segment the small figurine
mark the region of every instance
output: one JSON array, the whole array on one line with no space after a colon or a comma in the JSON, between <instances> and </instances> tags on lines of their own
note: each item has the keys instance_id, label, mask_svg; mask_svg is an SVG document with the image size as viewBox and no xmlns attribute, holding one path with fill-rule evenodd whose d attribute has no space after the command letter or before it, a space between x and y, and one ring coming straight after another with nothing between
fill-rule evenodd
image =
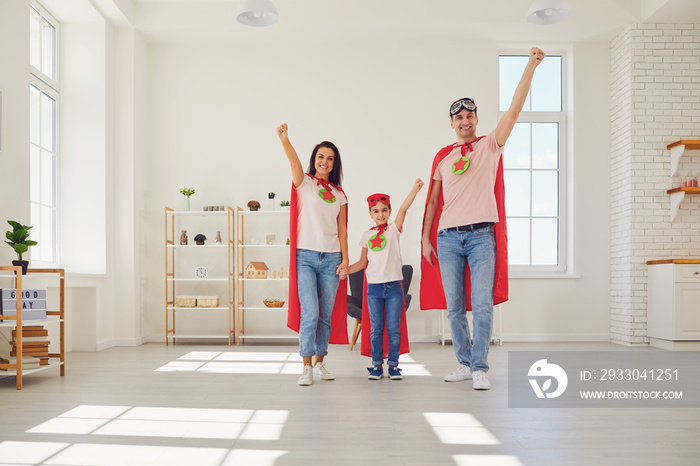
<instances>
[{"instance_id":1,"label":"small figurine","mask_svg":"<svg viewBox=\"0 0 700 466\"><path fill-rule=\"evenodd\" d=\"M277 277L277 272L275 271L273 271L272 276L273 279L276 279Z\"/></svg>"}]
</instances>

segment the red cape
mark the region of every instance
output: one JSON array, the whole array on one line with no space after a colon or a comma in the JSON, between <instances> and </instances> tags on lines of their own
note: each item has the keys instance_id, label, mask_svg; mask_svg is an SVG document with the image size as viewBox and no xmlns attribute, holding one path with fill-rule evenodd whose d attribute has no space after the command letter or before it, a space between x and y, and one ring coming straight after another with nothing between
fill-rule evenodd
<instances>
[{"instance_id":1,"label":"red cape","mask_svg":"<svg viewBox=\"0 0 700 466\"><path fill-rule=\"evenodd\" d=\"M361 333L361 354L365 356L372 357L371 348L371 321L368 308L367 299L367 283L365 274L363 287L364 293L363 293L362 316L361 322L363 322ZM401 316L400 327L401 336L399 354L404 354L409 352L409 345L406 318L405 299ZM388 358L388 334L385 320L383 347L383 358ZM403 295L405 298L405 290L403 290Z\"/></svg>"},{"instance_id":2,"label":"red cape","mask_svg":"<svg viewBox=\"0 0 700 466\"><path fill-rule=\"evenodd\" d=\"M300 317L301 311L298 296L296 269L296 255L297 235L298 213L298 199L295 187L292 183L290 207L290 255L289 278L288 317L287 326L298 333L300 325ZM347 329L347 280L341 280L337 292L331 319L331 332L329 342L333 344L349 344ZM343 190L334 184L332 186L345 194ZM346 216L346 226L347 224L347 214Z\"/></svg>"},{"instance_id":3,"label":"red cape","mask_svg":"<svg viewBox=\"0 0 700 466\"><path fill-rule=\"evenodd\" d=\"M494 188L498 214L500 222L493 224L496 246L496 257L494 291L494 306L508 300L508 274L507 241L505 206L505 194L503 174L503 160L500 156ZM446 300L440 273L439 261L433 256L433 266L423 257L421 245L420 310L437 309L446 309ZM438 205L430 233L430 241L437 252L437 230L444 203L442 189L438 201ZM438 164L456 147L452 144L440 150L433 161L428 192L429 200L433 182L433 175ZM471 284L469 267L467 265L465 278L466 300L466 309L471 311ZM424 209L423 225L425 221L425 211Z\"/></svg>"}]
</instances>

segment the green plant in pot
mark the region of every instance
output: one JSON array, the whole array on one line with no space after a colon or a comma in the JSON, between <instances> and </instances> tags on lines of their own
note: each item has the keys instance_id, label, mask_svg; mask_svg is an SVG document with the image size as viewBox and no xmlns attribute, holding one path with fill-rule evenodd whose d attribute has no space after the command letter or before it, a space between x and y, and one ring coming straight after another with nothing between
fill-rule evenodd
<instances>
[{"instance_id":1,"label":"green plant in pot","mask_svg":"<svg viewBox=\"0 0 700 466\"><path fill-rule=\"evenodd\" d=\"M11 262L15 266L21 266L23 274L27 274L28 261L23 260L23 253L27 252L29 247L37 244L36 241L29 240L29 230L33 227L20 224L19 222L8 220L13 229L6 232L6 238L10 241L4 241L11 246L18 255L18 260Z\"/></svg>"}]
</instances>

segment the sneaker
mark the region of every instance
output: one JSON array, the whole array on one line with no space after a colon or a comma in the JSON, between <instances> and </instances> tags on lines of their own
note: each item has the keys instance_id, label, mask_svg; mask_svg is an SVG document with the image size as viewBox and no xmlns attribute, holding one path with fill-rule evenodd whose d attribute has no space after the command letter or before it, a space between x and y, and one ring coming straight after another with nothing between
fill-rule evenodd
<instances>
[{"instance_id":1,"label":"sneaker","mask_svg":"<svg viewBox=\"0 0 700 466\"><path fill-rule=\"evenodd\" d=\"M369 371L368 379L371 380L378 380L384 377L382 366L373 366L366 369Z\"/></svg>"},{"instance_id":2,"label":"sneaker","mask_svg":"<svg viewBox=\"0 0 700 466\"><path fill-rule=\"evenodd\" d=\"M307 386L312 385L313 381L313 369L310 364L306 364L303 369L303 371L298 381L298 385L303 386Z\"/></svg>"},{"instance_id":3,"label":"sneaker","mask_svg":"<svg viewBox=\"0 0 700 466\"><path fill-rule=\"evenodd\" d=\"M390 366L388 370L389 378L392 380L402 380L401 369L398 369L400 368L394 366Z\"/></svg>"},{"instance_id":4,"label":"sneaker","mask_svg":"<svg viewBox=\"0 0 700 466\"><path fill-rule=\"evenodd\" d=\"M316 363L313 369L314 375L318 376L322 380L334 380L335 378L333 374L328 371L325 367L325 363L320 361Z\"/></svg>"},{"instance_id":5,"label":"sneaker","mask_svg":"<svg viewBox=\"0 0 700 466\"><path fill-rule=\"evenodd\" d=\"M454 382L472 379L472 374L469 366L464 365L460 365L460 367L452 373L445 376L444 380L447 382Z\"/></svg>"},{"instance_id":6,"label":"sneaker","mask_svg":"<svg viewBox=\"0 0 700 466\"><path fill-rule=\"evenodd\" d=\"M491 386L490 382L487 378L486 372L482 371L475 371L472 373L473 377L473 389L478 390L489 390Z\"/></svg>"}]
</instances>

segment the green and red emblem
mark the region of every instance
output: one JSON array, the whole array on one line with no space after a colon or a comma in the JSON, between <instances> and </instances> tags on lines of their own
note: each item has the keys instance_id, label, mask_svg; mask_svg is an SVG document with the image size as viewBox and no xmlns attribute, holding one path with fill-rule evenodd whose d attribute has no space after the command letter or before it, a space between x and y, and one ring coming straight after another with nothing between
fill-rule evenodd
<instances>
[{"instance_id":1,"label":"green and red emblem","mask_svg":"<svg viewBox=\"0 0 700 466\"><path fill-rule=\"evenodd\" d=\"M386 238L383 234L379 233L371 237L368 242L368 246L370 250L375 251L379 251L383 249L386 245Z\"/></svg>"},{"instance_id":2,"label":"green and red emblem","mask_svg":"<svg viewBox=\"0 0 700 466\"><path fill-rule=\"evenodd\" d=\"M459 175L465 172L469 166L469 158L465 155L464 155L455 160L452 166L452 170L454 174Z\"/></svg>"},{"instance_id":3,"label":"green and red emblem","mask_svg":"<svg viewBox=\"0 0 700 466\"><path fill-rule=\"evenodd\" d=\"M336 198L334 194L329 190L325 188L322 188L319 192L319 196L320 196L322 200L328 203L332 203L336 202Z\"/></svg>"}]
</instances>

